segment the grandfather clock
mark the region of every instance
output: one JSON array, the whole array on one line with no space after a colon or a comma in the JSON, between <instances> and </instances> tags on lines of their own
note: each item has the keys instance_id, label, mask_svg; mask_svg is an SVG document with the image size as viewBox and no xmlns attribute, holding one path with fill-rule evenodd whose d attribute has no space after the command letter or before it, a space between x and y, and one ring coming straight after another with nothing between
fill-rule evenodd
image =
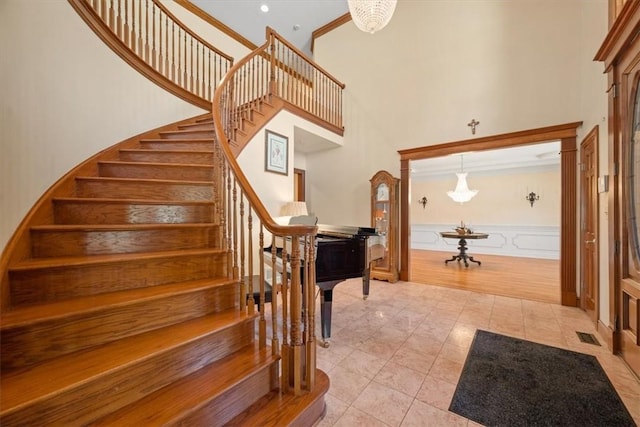
<instances>
[{"instance_id":1,"label":"grandfather clock","mask_svg":"<svg viewBox=\"0 0 640 427\"><path fill-rule=\"evenodd\" d=\"M399 277L398 261L399 235L399 204L398 200L399 194L399 180L386 171L378 171L371 179L371 223L380 236L385 249L383 258L376 260L371 264L371 279L385 280L392 282L398 281Z\"/></svg>"}]
</instances>

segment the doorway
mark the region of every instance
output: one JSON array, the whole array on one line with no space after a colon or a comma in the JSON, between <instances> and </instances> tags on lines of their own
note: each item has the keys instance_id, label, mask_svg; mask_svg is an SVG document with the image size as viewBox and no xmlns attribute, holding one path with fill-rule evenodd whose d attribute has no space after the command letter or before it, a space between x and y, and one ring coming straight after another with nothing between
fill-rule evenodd
<instances>
[{"instance_id":1,"label":"doorway","mask_svg":"<svg viewBox=\"0 0 640 427\"><path fill-rule=\"evenodd\" d=\"M572 122L567 124L459 141L409 149L399 151L401 163L401 217L400 280L410 281L410 161L470 151L477 151L520 146L556 140L561 141L561 220L560 243L560 300L563 305L576 306L578 301L576 285L577 273L576 269L577 255L576 245L577 231L577 216L576 212L577 202L577 159L576 130L583 122Z\"/></svg>"},{"instance_id":2,"label":"doorway","mask_svg":"<svg viewBox=\"0 0 640 427\"><path fill-rule=\"evenodd\" d=\"M305 180L306 174L305 170L301 169L294 168L294 178L293 182L294 186L293 190L294 196L294 201L306 201L306 185Z\"/></svg>"},{"instance_id":3,"label":"doorway","mask_svg":"<svg viewBox=\"0 0 640 427\"><path fill-rule=\"evenodd\" d=\"M580 307L586 311L593 323L597 325L599 314L598 310L599 290L599 266L598 233L599 212L598 205L598 126L595 126L580 144L580 181L581 195L580 199L581 227L580 249L581 253Z\"/></svg>"}]
</instances>

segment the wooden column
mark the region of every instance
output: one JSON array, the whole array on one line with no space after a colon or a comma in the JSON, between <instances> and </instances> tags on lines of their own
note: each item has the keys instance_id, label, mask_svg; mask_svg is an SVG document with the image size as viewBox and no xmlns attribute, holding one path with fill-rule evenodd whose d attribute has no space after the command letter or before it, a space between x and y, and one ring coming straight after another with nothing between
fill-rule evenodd
<instances>
[{"instance_id":1,"label":"wooden column","mask_svg":"<svg viewBox=\"0 0 640 427\"><path fill-rule=\"evenodd\" d=\"M577 203L577 158L576 137L561 138L561 186L562 190L561 211L561 228L560 261L561 304L568 306L577 306L576 284L577 276L577 215L576 211Z\"/></svg>"},{"instance_id":2,"label":"wooden column","mask_svg":"<svg viewBox=\"0 0 640 427\"><path fill-rule=\"evenodd\" d=\"M409 213L410 199L410 160L406 159L401 159L400 198L400 272L400 280L405 281L410 281L410 252L411 230Z\"/></svg>"}]
</instances>

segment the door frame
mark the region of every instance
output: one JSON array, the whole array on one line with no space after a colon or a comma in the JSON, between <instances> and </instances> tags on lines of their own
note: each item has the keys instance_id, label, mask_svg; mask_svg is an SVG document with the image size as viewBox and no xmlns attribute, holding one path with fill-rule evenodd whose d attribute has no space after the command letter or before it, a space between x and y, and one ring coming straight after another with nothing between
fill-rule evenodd
<instances>
[{"instance_id":1,"label":"door frame","mask_svg":"<svg viewBox=\"0 0 640 427\"><path fill-rule=\"evenodd\" d=\"M581 121L558 125L490 136L444 143L402 150L397 151L400 155L401 186L400 191L400 280L410 281L410 160L419 160L470 151L480 151L528 145L559 140L561 144L561 210L560 251L560 272L561 304L568 306L577 306L577 226L577 128L582 125Z\"/></svg>"}]
</instances>

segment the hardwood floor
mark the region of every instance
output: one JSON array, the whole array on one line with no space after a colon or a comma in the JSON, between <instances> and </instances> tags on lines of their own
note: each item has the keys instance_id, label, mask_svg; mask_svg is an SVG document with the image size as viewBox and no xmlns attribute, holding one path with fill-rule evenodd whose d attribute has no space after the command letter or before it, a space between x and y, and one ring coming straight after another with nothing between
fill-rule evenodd
<instances>
[{"instance_id":1,"label":"hardwood floor","mask_svg":"<svg viewBox=\"0 0 640 427\"><path fill-rule=\"evenodd\" d=\"M411 254L411 282L428 284L475 291L484 293L560 304L560 289L559 260L510 257L479 254L474 259L481 261L482 265L471 263L467 269L463 264L455 261L445 264L445 259L450 259L454 253L412 249Z\"/></svg>"}]
</instances>

